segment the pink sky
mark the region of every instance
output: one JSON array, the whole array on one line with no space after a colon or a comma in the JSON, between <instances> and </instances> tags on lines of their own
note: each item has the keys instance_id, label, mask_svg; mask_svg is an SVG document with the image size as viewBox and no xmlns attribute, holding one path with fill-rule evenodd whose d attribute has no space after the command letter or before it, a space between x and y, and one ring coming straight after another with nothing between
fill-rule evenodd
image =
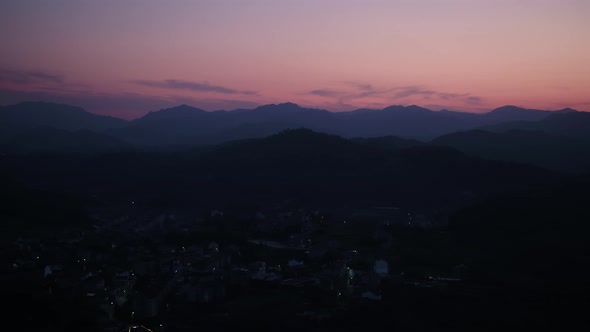
<instances>
[{"instance_id":1,"label":"pink sky","mask_svg":"<svg viewBox=\"0 0 590 332\"><path fill-rule=\"evenodd\" d=\"M340 111L366 107L379 108L394 104L415 104L438 110L442 108L479 112L507 104L546 109L575 108L590 111L590 0L284 0L205 0L201 1L109 0L59 0L47 1L19 0L2 6L0 13L0 104L39 99L76 104L92 112L134 118L157 109L184 103L209 110L228 109L289 101L304 105Z\"/></svg>"}]
</instances>

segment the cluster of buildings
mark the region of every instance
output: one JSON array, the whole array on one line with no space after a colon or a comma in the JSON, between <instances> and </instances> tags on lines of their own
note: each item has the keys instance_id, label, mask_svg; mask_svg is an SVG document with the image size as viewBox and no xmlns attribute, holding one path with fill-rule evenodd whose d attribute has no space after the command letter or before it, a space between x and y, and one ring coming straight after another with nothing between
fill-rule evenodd
<instances>
[{"instance_id":1,"label":"cluster of buildings","mask_svg":"<svg viewBox=\"0 0 590 332\"><path fill-rule=\"evenodd\" d=\"M68 322L67 314L80 315L103 330L119 331L128 326L144 326L154 331L162 331L171 326L189 326L202 319L231 320L264 299L277 298L294 305L281 308L302 319L316 320L329 319L333 310L338 310L351 301L383 301L382 285L384 280L403 282L403 272L395 268L396 256L389 250L394 242L386 229L402 212L385 210L386 219L363 224L354 218L348 221L336 216L327 216L318 211L258 212L247 215L214 210L200 216L155 213L143 211L134 204L133 212L117 215L96 213L93 227L42 240L18 239L13 243L12 273L30 281L30 292L36 297L59 303L75 303L79 312L65 311L61 321ZM404 224L410 219L406 216L399 224Z\"/></svg>"}]
</instances>

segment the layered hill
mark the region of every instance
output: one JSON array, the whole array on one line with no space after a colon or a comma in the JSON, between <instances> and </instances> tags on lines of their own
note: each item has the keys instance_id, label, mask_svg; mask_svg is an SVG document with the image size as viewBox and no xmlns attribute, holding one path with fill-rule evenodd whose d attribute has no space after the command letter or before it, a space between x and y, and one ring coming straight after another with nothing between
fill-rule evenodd
<instances>
[{"instance_id":1,"label":"layered hill","mask_svg":"<svg viewBox=\"0 0 590 332\"><path fill-rule=\"evenodd\" d=\"M586 172L590 170L590 141L548 132L516 129L512 129L504 132L495 132L483 130L476 130L460 132L444 135L433 140L432 144L452 147L468 154L488 159L509 161L532 164L555 170L571 172Z\"/></svg>"},{"instance_id":2,"label":"layered hill","mask_svg":"<svg viewBox=\"0 0 590 332\"><path fill-rule=\"evenodd\" d=\"M213 205L217 202L232 203L280 202L290 200L309 204L322 204L340 206L348 204L398 204L428 206L448 209L496 192L517 190L554 179L556 174L536 167L472 157L451 148L430 146L414 146L412 141L405 142L407 147L396 147L379 142L350 140L333 135L319 133L306 129L286 130L266 138L237 141L203 149L188 149L177 151L154 151L122 152L86 157L42 158L43 167L39 167L39 158L32 156L8 158L7 163L32 184L42 183L49 188L111 199L123 197L135 200L165 200L188 204Z\"/></svg>"}]
</instances>

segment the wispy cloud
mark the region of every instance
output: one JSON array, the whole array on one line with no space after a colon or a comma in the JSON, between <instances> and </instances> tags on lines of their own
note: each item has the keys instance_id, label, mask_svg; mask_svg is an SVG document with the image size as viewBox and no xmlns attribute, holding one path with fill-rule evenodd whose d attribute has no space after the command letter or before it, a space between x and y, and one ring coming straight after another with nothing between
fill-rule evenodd
<instances>
[{"instance_id":1,"label":"wispy cloud","mask_svg":"<svg viewBox=\"0 0 590 332\"><path fill-rule=\"evenodd\" d=\"M474 96L469 93L457 93L444 91L440 91L417 85L405 86L400 86L388 88L375 87L374 85L362 82L346 81L339 89L323 88L310 91L306 94L323 97L330 99L334 99L334 103L342 108L348 107L352 104L359 104L368 105L369 102L373 105L387 105L393 102L402 102L406 100L409 102L415 102L416 98L421 99L430 104L435 103L452 103L455 107L458 103L462 104L475 106L483 104L483 99L478 96ZM381 102L377 103L375 102L381 98Z\"/></svg>"},{"instance_id":2,"label":"wispy cloud","mask_svg":"<svg viewBox=\"0 0 590 332\"><path fill-rule=\"evenodd\" d=\"M24 85L40 83L63 84L65 80L64 76L57 74L39 70L18 70L12 69L0 68L0 82L10 83L15 84Z\"/></svg>"},{"instance_id":3,"label":"wispy cloud","mask_svg":"<svg viewBox=\"0 0 590 332\"><path fill-rule=\"evenodd\" d=\"M372 97L380 97L385 98L386 94L391 92L393 89L377 89L374 85L362 82L350 81L340 82L340 86L336 88L323 88L312 90L302 93L303 95L324 97L327 100L321 104L329 109L350 110L357 108L354 104L358 104L356 101L364 98L363 105L366 107L373 107L380 108L386 106L386 103L378 103L365 99ZM333 101L328 101L330 99Z\"/></svg>"},{"instance_id":4,"label":"wispy cloud","mask_svg":"<svg viewBox=\"0 0 590 332\"><path fill-rule=\"evenodd\" d=\"M419 86L408 86L404 87L398 87L394 89L395 92L393 96L394 99L401 99L414 96L418 96L424 99L429 100L434 99L438 99L442 101L457 101L465 103L471 105L478 105L482 103L483 99L478 96L473 96L469 93L455 93L440 91L429 89L424 88Z\"/></svg>"},{"instance_id":5,"label":"wispy cloud","mask_svg":"<svg viewBox=\"0 0 590 332\"><path fill-rule=\"evenodd\" d=\"M445 100L451 100L463 97L467 97L470 95L467 93L462 94L454 93L438 93L439 98ZM479 97L475 97L473 98L477 98Z\"/></svg>"},{"instance_id":6,"label":"wispy cloud","mask_svg":"<svg viewBox=\"0 0 590 332\"><path fill-rule=\"evenodd\" d=\"M483 101L484 100L480 97L476 96L469 96L463 99L466 103L474 105L478 105L482 103Z\"/></svg>"},{"instance_id":7,"label":"wispy cloud","mask_svg":"<svg viewBox=\"0 0 590 332\"><path fill-rule=\"evenodd\" d=\"M377 88L371 84L360 82L345 82L350 86L354 87L354 91L350 93L345 98L349 100L354 99L358 99L376 96L382 96L392 91L392 89L387 89Z\"/></svg>"},{"instance_id":8,"label":"wispy cloud","mask_svg":"<svg viewBox=\"0 0 590 332\"><path fill-rule=\"evenodd\" d=\"M350 86L354 87L359 90L370 91L376 90L375 89L372 84L365 83L361 82L349 81L344 82L344 83Z\"/></svg>"},{"instance_id":9,"label":"wispy cloud","mask_svg":"<svg viewBox=\"0 0 590 332\"><path fill-rule=\"evenodd\" d=\"M144 86L162 88L169 89L184 90L188 90L202 92L212 92L224 94L232 94L255 95L259 94L255 91L243 90L239 90L217 85L213 85L206 82L198 82L179 80L171 79L159 81L147 80L134 80L130 81L131 83Z\"/></svg>"},{"instance_id":10,"label":"wispy cloud","mask_svg":"<svg viewBox=\"0 0 590 332\"><path fill-rule=\"evenodd\" d=\"M429 90L414 86L409 86L407 87L403 87L395 88L396 91L394 95L395 98L403 98L417 95L422 96L431 96L437 94L437 92L433 90Z\"/></svg>"},{"instance_id":11,"label":"wispy cloud","mask_svg":"<svg viewBox=\"0 0 590 332\"><path fill-rule=\"evenodd\" d=\"M309 92L309 94L324 97L338 97L343 95L344 93L345 92L326 89L317 89Z\"/></svg>"}]
</instances>

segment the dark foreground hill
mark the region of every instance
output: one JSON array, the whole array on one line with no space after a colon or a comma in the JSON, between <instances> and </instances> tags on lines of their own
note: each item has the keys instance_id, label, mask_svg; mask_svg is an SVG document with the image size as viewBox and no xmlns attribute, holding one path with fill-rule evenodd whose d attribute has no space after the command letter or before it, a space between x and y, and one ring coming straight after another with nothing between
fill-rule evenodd
<instances>
[{"instance_id":1,"label":"dark foreground hill","mask_svg":"<svg viewBox=\"0 0 590 332\"><path fill-rule=\"evenodd\" d=\"M513 129L503 132L496 132L481 130L477 130L454 133L442 136L432 141L432 144L452 147L468 154L488 159L509 161L536 165L550 169L569 172L590 172L590 141L548 132Z\"/></svg>"},{"instance_id":2,"label":"dark foreground hill","mask_svg":"<svg viewBox=\"0 0 590 332\"><path fill-rule=\"evenodd\" d=\"M555 174L535 167L471 157L453 149L428 146L399 148L349 140L304 129L286 131L266 138L233 142L204 150L189 149L163 152L131 151L104 154L97 156L7 156L3 162L22 180L33 185L99 197L106 200L127 199L153 201L155 205L170 202L199 205L229 204L236 202L262 204L292 200L307 204L342 205L352 203L359 205L378 203L451 208L490 193L529 187L534 184L550 181L555 178Z\"/></svg>"},{"instance_id":3,"label":"dark foreground hill","mask_svg":"<svg viewBox=\"0 0 590 332\"><path fill-rule=\"evenodd\" d=\"M117 151L127 148L128 144L116 138L103 134L88 130L68 131L46 126L33 128L11 138L0 144L0 149L3 153L28 154L93 154Z\"/></svg>"},{"instance_id":4,"label":"dark foreground hill","mask_svg":"<svg viewBox=\"0 0 590 332\"><path fill-rule=\"evenodd\" d=\"M474 277L491 280L515 283L528 283L536 286L566 288L572 293L577 289L589 291L586 281L590 276L590 247L587 242L587 236L590 231L590 209L586 208L589 195L587 189L590 184L590 177L574 177L559 184L517 194L503 194L458 212L451 218L450 227L473 269Z\"/></svg>"},{"instance_id":5,"label":"dark foreground hill","mask_svg":"<svg viewBox=\"0 0 590 332\"><path fill-rule=\"evenodd\" d=\"M306 330L339 331L356 330L443 331L502 330L517 326L542 330L572 329L584 321L588 294L588 208L588 180L580 177L555 185L560 175L532 166L475 158L449 147L436 147L395 138L351 140L303 129L285 131L265 138L237 141L207 148L158 151L131 150L93 155L0 155L0 203L2 226L40 227L57 238L58 252L70 256L76 281L89 272L72 258L87 250L108 253L116 258L87 266L94 270L118 272L148 261L187 259L193 252L170 255L170 246L152 247L156 240L173 246L198 246L220 240L223 252L202 257L222 257L230 250L236 253L220 275L228 275L244 262L288 258L296 253L248 245L249 232L238 226L239 241L235 251L223 242L233 238L219 233L228 222L243 223L226 217L205 219L190 237L181 225L170 238L173 222L148 234L135 231L150 211L176 211L190 206L190 224L195 218L194 210L230 207L239 204L272 210L279 202L290 201L307 210L329 207L348 208L383 206L402 206L412 211L438 210L449 216L449 227L414 227L381 223L374 234L370 222L342 223L338 220L320 232L319 240L329 244L353 232L366 233L367 242L354 242L360 253L389 260L389 276L378 280L380 301L342 296L328 286L287 287L256 284L243 288L247 291L230 293L223 301L188 307L185 301L173 302L164 326L213 330L230 330L253 326L259 330ZM11 305L6 313L17 322L32 322L37 326L69 326L72 330L95 325L96 301L80 302L88 297L85 286L79 297L65 297L56 291L41 297L31 291L47 283L40 264L28 280L13 271L15 250L3 253L3 293ZM124 223L128 216L141 216L127 228L117 222L107 232L89 231L88 243L72 241L64 248L57 229L85 220L84 202L115 209L124 201L126 207L106 221L119 220ZM324 279L322 261L307 260L299 273L314 273ZM353 277L362 285L371 271L371 259L365 268L353 259L349 263L360 272ZM332 313L314 321L301 314L310 304L313 311ZM148 280L136 271L139 286ZM335 247L344 256L348 247ZM375 238L389 239L387 247ZM56 289L72 289L70 282ZM459 277L439 279L437 275ZM171 281L178 280L170 270ZM14 235L5 242L14 243ZM50 242L40 248L52 248Z\"/></svg>"},{"instance_id":6,"label":"dark foreground hill","mask_svg":"<svg viewBox=\"0 0 590 332\"><path fill-rule=\"evenodd\" d=\"M590 113L586 112L559 112L536 121L511 121L485 127L486 130L497 132L503 132L516 129L519 130L527 130L540 131L556 135L564 136L586 140L590 140Z\"/></svg>"},{"instance_id":7,"label":"dark foreground hill","mask_svg":"<svg viewBox=\"0 0 590 332\"><path fill-rule=\"evenodd\" d=\"M98 132L113 128L122 127L127 125L127 121L121 119L93 114L86 111L82 108L68 105L43 102L25 102L8 106L0 108L0 124L1 138L14 134L19 134L37 127L52 127L58 129L71 131L88 130L98 131Z\"/></svg>"},{"instance_id":8,"label":"dark foreground hill","mask_svg":"<svg viewBox=\"0 0 590 332\"><path fill-rule=\"evenodd\" d=\"M0 241L13 241L15 236L19 236L35 234L50 233L69 227L86 227L88 219L86 202L82 198L75 195L49 191L26 185L12 178L13 173L0 166L1 173L0 178L1 183L0 190L0 229L2 233Z\"/></svg>"}]
</instances>

